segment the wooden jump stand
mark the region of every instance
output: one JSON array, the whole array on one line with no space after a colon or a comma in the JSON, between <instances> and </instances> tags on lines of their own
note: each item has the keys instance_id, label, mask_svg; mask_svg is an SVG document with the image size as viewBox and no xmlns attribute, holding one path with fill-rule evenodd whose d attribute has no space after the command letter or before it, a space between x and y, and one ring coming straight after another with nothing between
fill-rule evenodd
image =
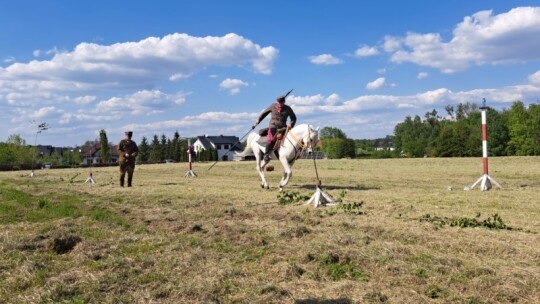
<instances>
[{"instance_id":1,"label":"wooden jump stand","mask_svg":"<svg viewBox=\"0 0 540 304\"><path fill-rule=\"evenodd\" d=\"M93 177L93 175L91 171L90 170L89 176L86 180L85 183L89 183L94 184L96 183L96 181Z\"/></svg>"},{"instance_id":2,"label":"wooden jump stand","mask_svg":"<svg viewBox=\"0 0 540 304\"><path fill-rule=\"evenodd\" d=\"M313 203L314 208L316 208L321 205L325 206L330 205L336 205L336 202L332 200L332 199L329 195L322 191L322 187L321 182L317 177L316 190L316 191L313 195L306 203L306 205L312 204Z\"/></svg>"}]
</instances>

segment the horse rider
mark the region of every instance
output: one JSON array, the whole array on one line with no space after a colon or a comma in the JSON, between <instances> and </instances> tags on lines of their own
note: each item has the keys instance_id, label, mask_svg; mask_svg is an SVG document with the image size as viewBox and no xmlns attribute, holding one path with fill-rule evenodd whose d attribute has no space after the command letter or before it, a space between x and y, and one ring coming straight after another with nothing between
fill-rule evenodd
<instances>
[{"instance_id":1,"label":"horse rider","mask_svg":"<svg viewBox=\"0 0 540 304\"><path fill-rule=\"evenodd\" d=\"M293 128L296 122L296 116L294 112L291 107L285 104L285 100L287 95L277 97L276 102L271 104L270 106L263 111L261 113L255 124L257 125L269 114L271 114L271 119L269 123L268 136L268 141L266 145L264 157L265 162L269 162L271 153L275 144L277 136L280 131L282 135L286 127ZM291 124L287 125L287 121L288 117L290 119L290 123Z\"/></svg>"}]
</instances>

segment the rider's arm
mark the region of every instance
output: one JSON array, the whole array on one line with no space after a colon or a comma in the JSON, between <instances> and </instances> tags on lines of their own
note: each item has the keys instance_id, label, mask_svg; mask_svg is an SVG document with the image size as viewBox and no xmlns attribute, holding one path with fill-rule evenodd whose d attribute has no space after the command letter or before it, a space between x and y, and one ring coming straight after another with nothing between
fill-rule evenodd
<instances>
[{"instance_id":1,"label":"rider's arm","mask_svg":"<svg viewBox=\"0 0 540 304\"><path fill-rule=\"evenodd\" d=\"M261 112L261 113L255 124L258 125L267 115L271 113L272 109L272 106L269 107Z\"/></svg>"},{"instance_id":2,"label":"rider's arm","mask_svg":"<svg viewBox=\"0 0 540 304\"><path fill-rule=\"evenodd\" d=\"M293 110L289 106L290 110L290 124L292 129L295 126L296 122L297 119L295 114Z\"/></svg>"}]
</instances>

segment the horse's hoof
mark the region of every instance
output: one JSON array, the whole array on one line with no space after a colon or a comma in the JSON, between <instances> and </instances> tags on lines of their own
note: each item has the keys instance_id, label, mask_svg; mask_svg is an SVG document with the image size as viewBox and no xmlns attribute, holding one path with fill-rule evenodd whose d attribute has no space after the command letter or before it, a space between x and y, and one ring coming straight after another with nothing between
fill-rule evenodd
<instances>
[{"instance_id":1,"label":"horse's hoof","mask_svg":"<svg viewBox=\"0 0 540 304\"><path fill-rule=\"evenodd\" d=\"M269 190L269 186L267 184L266 189Z\"/></svg>"},{"instance_id":2,"label":"horse's hoof","mask_svg":"<svg viewBox=\"0 0 540 304\"><path fill-rule=\"evenodd\" d=\"M260 187L264 189L265 187L263 184L259 185L262 186Z\"/></svg>"},{"instance_id":3,"label":"horse's hoof","mask_svg":"<svg viewBox=\"0 0 540 304\"><path fill-rule=\"evenodd\" d=\"M280 192L283 192L283 188L281 186L279 189Z\"/></svg>"}]
</instances>

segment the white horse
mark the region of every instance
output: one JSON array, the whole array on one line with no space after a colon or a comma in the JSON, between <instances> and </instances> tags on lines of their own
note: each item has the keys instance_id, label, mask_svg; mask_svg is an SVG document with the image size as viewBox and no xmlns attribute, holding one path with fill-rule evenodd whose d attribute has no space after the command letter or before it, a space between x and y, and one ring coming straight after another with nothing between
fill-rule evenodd
<instances>
[{"instance_id":1,"label":"white horse","mask_svg":"<svg viewBox=\"0 0 540 304\"><path fill-rule=\"evenodd\" d=\"M284 170L282 178L279 184L280 191L282 191L284 186L287 184L292 175L292 166L297 158L300 157L303 150L315 144L318 139L318 129L314 129L313 126L306 124L301 124L296 126L289 131L284 139L282 139L281 144L278 150L279 158ZM265 149L265 145L258 144L258 140L262 137L258 134L253 132L248 135L246 149L237 155L241 156L245 156L252 152L255 156L256 160L256 168L261 178L261 187L264 188L269 189L269 187L265 177L264 168L268 162L264 161L263 156ZM270 155L270 159L277 159L278 158L273 150Z\"/></svg>"}]
</instances>

